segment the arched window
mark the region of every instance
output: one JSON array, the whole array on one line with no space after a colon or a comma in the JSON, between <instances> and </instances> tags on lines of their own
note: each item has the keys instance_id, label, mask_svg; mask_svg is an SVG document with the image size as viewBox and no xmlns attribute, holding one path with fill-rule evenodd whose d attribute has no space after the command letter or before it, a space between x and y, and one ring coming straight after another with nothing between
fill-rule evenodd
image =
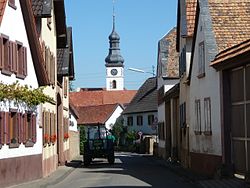
<instances>
[{"instance_id":1,"label":"arched window","mask_svg":"<svg viewBox=\"0 0 250 188\"><path fill-rule=\"evenodd\" d=\"M116 87L116 80L113 80L112 83L112 89L116 89L117 85Z\"/></svg>"}]
</instances>

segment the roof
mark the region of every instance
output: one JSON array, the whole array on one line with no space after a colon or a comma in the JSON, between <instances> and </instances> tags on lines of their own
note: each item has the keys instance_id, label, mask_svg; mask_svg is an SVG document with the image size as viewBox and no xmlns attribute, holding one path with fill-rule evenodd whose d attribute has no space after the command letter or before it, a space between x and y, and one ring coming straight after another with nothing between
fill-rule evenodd
<instances>
[{"instance_id":1,"label":"roof","mask_svg":"<svg viewBox=\"0 0 250 188\"><path fill-rule=\"evenodd\" d=\"M51 17L52 4L52 0L32 0L32 7L34 15L38 17Z\"/></svg>"},{"instance_id":2,"label":"roof","mask_svg":"<svg viewBox=\"0 0 250 188\"><path fill-rule=\"evenodd\" d=\"M81 89L81 91L77 92L70 92L70 99L74 105L75 106L77 107L82 106L90 106L99 105L110 104L114 104L118 103L124 106L128 104L132 99L136 93L138 91L134 90L125 90L117 91L97 90L87 90Z\"/></svg>"},{"instance_id":3,"label":"roof","mask_svg":"<svg viewBox=\"0 0 250 188\"><path fill-rule=\"evenodd\" d=\"M111 117L113 113L119 105L120 104L107 104L103 105L91 106L77 107L77 110L79 114L79 119L77 120L78 124L85 125L92 125L100 123L101 124L105 124L106 121Z\"/></svg>"},{"instance_id":4,"label":"roof","mask_svg":"<svg viewBox=\"0 0 250 188\"><path fill-rule=\"evenodd\" d=\"M72 31L72 27L68 27L67 30L67 47L65 48L58 48L57 51L57 75L60 76L69 76L70 80L73 80L75 75L74 70L74 59L73 48Z\"/></svg>"},{"instance_id":5,"label":"roof","mask_svg":"<svg viewBox=\"0 0 250 188\"><path fill-rule=\"evenodd\" d=\"M195 25L196 15L197 1L199 0L178 0L177 20L177 31L176 44L176 48L178 52L179 50L180 41L180 37L184 36L187 37L193 37ZM181 24L182 22L182 26Z\"/></svg>"},{"instance_id":6,"label":"roof","mask_svg":"<svg viewBox=\"0 0 250 188\"><path fill-rule=\"evenodd\" d=\"M250 10L250 4L249 0L209 0L209 8L211 16L213 29L216 41L218 48L218 53L219 53L226 49L243 42L250 38L250 18L249 14Z\"/></svg>"},{"instance_id":7,"label":"roof","mask_svg":"<svg viewBox=\"0 0 250 188\"><path fill-rule=\"evenodd\" d=\"M249 62L250 50L250 39L239 44L225 50L218 54L214 60L209 64L218 70L222 70L227 68L232 67L240 66L240 63L244 63L242 62L247 61ZM244 59L244 61L239 60L241 59Z\"/></svg>"},{"instance_id":8,"label":"roof","mask_svg":"<svg viewBox=\"0 0 250 188\"><path fill-rule=\"evenodd\" d=\"M197 5L197 0L186 0L186 13L187 29L187 36L193 36L195 24L196 9Z\"/></svg>"},{"instance_id":9,"label":"roof","mask_svg":"<svg viewBox=\"0 0 250 188\"><path fill-rule=\"evenodd\" d=\"M176 50L176 28L172 28L158 43L158 58L157 69L162 69L161 71L157 71L158 73L159 74L160 73L161 75L156 75L159 76L171 78L177 78L179 75L179 58L178 54Z\"/></svg>"},{"instance_id":10,"label":"roof","mask_svg":"<svg viewBox=\"0 0 250 188\"><path fill-rule=\"evenodd\" d=\"M5 9L7 1L8 0L0 0L0 24L1 24Z\"/></svg>"},{"instance_id":11,"label":"roof","mask_svg":"<svg viewBox=\"0 0 250 188\"><path fill-rule=\"evenodd\" d=\"M148 78L144 83L139 89L135 96L132 100L131 102L123 112L122 114L126 114L139 113L148 112L157 111L158 106L157 99L157 81L156 77L151 77L153 78Z\"/></svg>"}]
</instances>

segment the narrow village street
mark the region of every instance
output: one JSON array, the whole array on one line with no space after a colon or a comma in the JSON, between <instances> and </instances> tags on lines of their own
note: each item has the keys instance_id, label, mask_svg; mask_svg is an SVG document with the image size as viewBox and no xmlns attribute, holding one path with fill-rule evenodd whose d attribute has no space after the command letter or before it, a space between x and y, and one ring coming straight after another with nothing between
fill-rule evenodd
<instances>
[{"instance_id":1,"label":"narrow village street","mask_svg":"<svg viewBox=\"0 0 250 188\"><path fill-rule=\"evenodd\" d=\"M162 187L177 188L186 187L184 188L193 187L191 188L198 187L194 183L190 182L187 178L180 176L173 172L165 166L161 164L151 156L132 153L116 153L116 159L114 165L109 165L105 159L94 159L94 161L89 167L85 167L81 164L75 165L78 161L73 162L68 166L73 166L73 168L69 167L64 167L60 168L53 174L50 177L17 186L11 188L35 188L33 187L42 188L62 188L105 187L155 187L159 188Z\"/></svg>"}]
</instances>

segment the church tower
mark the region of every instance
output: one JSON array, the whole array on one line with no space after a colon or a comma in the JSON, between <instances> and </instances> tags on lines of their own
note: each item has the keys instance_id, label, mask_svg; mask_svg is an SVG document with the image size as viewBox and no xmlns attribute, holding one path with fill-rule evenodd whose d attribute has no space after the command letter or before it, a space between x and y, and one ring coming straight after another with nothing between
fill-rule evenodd
<instances>
[{"instance_id":1,"label":"church tower","mask_svg":"<svg viewBox=\"0 0 250 188\"><path fill-rule=\"evenodd\" d=\"M110 46L109 49L109 53L107 57L105 59L106 65L105 63L106 69L106 89L109 90L124 90L124 64L123 66L124 60L120 53L119 42L120 38L116 31L115 30L115 20L114 9L113 11L113 28L111 33L109 36L109 42Z\"/></svg>"}]
</instances>

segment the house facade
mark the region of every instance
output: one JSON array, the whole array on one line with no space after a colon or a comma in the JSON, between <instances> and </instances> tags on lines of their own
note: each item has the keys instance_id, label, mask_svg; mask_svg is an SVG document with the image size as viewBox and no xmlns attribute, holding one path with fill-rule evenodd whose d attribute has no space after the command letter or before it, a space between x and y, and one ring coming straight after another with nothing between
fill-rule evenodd
<instances>
[{"instance_id":1,"label":"house facade","mask_svg":"<svg viewBox=\"0 0 250 188\"><path fill-rule=\"evenodd\" d=\"M182 139L180 144L181 158L181 164L185 167L190 167L190 159L189 150L190 152L189 143L189 138L190 116L190 89L189 84L188 77L190 70L190 63L192 47L193 39L194 28L195 18L196 12L197 0L178 0L177 15L177 32L176 45L176 49L179 54L179 74L180 78L179 107L179 111L182 115L180 118L180 125L181 129L180 132Z\"/></svg>"},{"instance_id":2,"label":"house facade","mask_svg":"<svg viewBox=\"0 0 250 188\"><path fill-rule=\"evenodd\" d=\"M169 157L169 147L167 150L167 144L171 143L166 136L171 133L167 130L171 130L167 127L166 103L165 102L164 96L173 86L179 82L178 71L179 68L178 63L178 54L176 51L176 28L172 28L158 43L158 49L157 72L157 86L158 108L157 106L158 126L158 154L159 156L165 159Z\"/></svg>"},{"instance_id":3,"label":"house facade","mask_svg":"<svg viewBox=\"0 0 250 188\"><path fill-rule=\"evenodd\" d=\"M144 83L139 89L134 97L129 104L122 113L122 114L124 121L124 125L127 129L129 131L141 132L141 134L146 135L156 135L157 131L155 122L157 119L157 90L156 79L157 78L153 77L152 78L148 78Z\"/></svg>"},{"instance_id":4,"label":"house facade","mask_svg":"<svg viewBox=\"0 0 250 188\"><path fill-rule=\"evenodd\" d=\"M212 19L212 22L215 28L221 28L222 37L219 37L215 31L216 41L224 40L224 43L219 43L218 47L219 52L211 63L211 65L220 75L220 80L221 86L220 95L222 103L221 110L222 150L222 161L226 169L228 175L236 174L248 180L249 180L249 134L248 134L250 127L249 114L250 110L249 105L249 77L250 73L249 58L249 26L245 25L243 29L241 26L245 19L248 23L250 21L250 17L247 13L250 8L249 2L241 1L236 4L232 2L229 3L221 15L221 10L214 8ZM219 16L224 16L222 24L218 24L214 19ZM232 15L224 14L225 10L230 11ZM240 16L241 20L237 21L235 19ZM240 28L241 32L237 32Z\"/></svg>"},{"instance_id":5,"label":"house facade","mask_svg":"<svg viewBox=\"0 0 250 188\"><path fill-rule=\"evenodd\" d=\"M36 179L41 178L43 174L42 157L43 150L42 133L41 105L32 107L34 108L29 108L27 104L14 103L13 101L0 101L0 132L1 136L0 149L0 169L1 173L0 180L0 186L3 187ZM47 75L46 75L39 41L37 37L35 22L32 12L30 1L9 1L5 0L0 3L1 9L0 18L1 22L0 29L0 40L1 56L0 71L1 69L0 78L2 84L12 84L16 82L22 86L26 85L30 88L35 89L41 86L45 86L49 84Z\"/></svg>"},{"instance_id":6,"label":"house facade","mask_svg":"<svg viewBox=\"0 0 250 188\"><path fill-rule=\"evenodd\" d=\"M72 160L76 157L80 155L80 135L79 130L77 124L77 120L79 117L79 115L75 107L70 103L69 106L69 113L70 111L69 118L69 122L70 120L69 127L69 133L70 151L70 160Z\"/></svg>"},{"instance_id":7,"label":"house facade","mask_svg":"<svg viewBox=\"0 0 250 188\"><path fill-rule=\"evenodd\" d=\"M43 56L46 73L49 78L49 85L44 89L44 93L52 97L55 102L42 104L42 110L41 108L43 133L43 176L46 176L56 170L58 165L62 165L69 160L69 95L68 90L69 80L74 78L73 54L72 41L72 29L66 27L65 10L64 1L51 1L53 0L45 1L33 0L32 3L33 13L35 17L35 21ZM61 72L63 68L64 72Z\"/></svg>"}]
</instances>

